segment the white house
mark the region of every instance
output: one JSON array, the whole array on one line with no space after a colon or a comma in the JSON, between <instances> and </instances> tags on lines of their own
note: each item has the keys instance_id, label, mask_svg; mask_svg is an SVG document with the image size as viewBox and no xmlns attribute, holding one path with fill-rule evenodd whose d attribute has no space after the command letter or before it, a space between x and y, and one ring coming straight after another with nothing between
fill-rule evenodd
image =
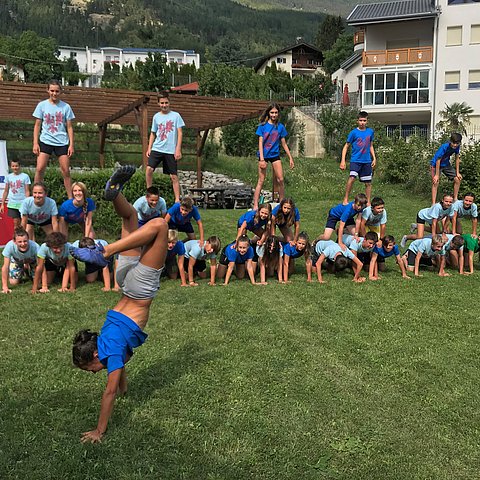
<instances>
[{"instance_id":1,"label":"white house","mask_svg":"<svg viewBox=\"0 0 480 480\"><path fill-rule=\"evenodd\" d=\"M198 68L200 65L200 55L192 50L166 49L132 48L104 47L99 48L59 46L59 59L65 60L71 57L75 58L79 67L79 72L91 75L86 86L99 86L104 72L104 63L117 64L120 70L131 65L134 67L137 61L144 62L147 58L149 53L163 55L166 59L167 63L189 64L194 65Z\"/></svg>"},{"instance_id":2,"label":"white house","mask_svg":"<svg viewBox=\"0 0 480 480\"><path fill-rule=\"evenodd\" d=\"M474 110L472 124L480 125L480 9L479 0L401 0L393 2L357 5L347 18L347 23L357 28L354 38L354 53L332 76L342 87L347 83L350 92L359 92L359 107L368 111L371 117L392 126L418 126L430 129L440 120L439 113L449 103L466 101Z\"/></svg>"}]
</instances>

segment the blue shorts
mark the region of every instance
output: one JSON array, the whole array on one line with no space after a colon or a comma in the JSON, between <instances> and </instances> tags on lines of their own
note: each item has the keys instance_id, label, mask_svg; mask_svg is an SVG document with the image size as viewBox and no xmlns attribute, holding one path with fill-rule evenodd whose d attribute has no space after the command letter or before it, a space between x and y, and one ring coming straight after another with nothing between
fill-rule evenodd
<instances>
[{"instance_id":1,"label":"blue shorts","mask_svg":"<svg viewBox=\"0 0 480 480\"><path fill-rule=\"evenodd\" d=\"M336 217L329 215L327 218L326 228L330 228L334 230L336 229L336 225L341 220ZM345 226L355 225L355 220L354 218L350 218L345 222Z\"/></svg>"},{"instance_id":2,"label":"blue shorts","mask_svg":"<svg viewBox=\"0 0 480 480\"><path fill-rule=\"evenodd\" d=\"M194 230L192 224L189 222L184 223L179 225L171 221L169 221L168 225L170 230L171 229L176 230L180 232L193 234Z\"/></svg>"},{"instance_id":3,"label":"blue shorts","mask_svg":"<svg viewBox=\"0 0 480 480\"><path fill-rule=\"evenodd\" d=\"M350 162L350 176L359 178L360 182L369 183L372 181L373 172L371 163L362 163Z\"/></svg>"}]
</instances>

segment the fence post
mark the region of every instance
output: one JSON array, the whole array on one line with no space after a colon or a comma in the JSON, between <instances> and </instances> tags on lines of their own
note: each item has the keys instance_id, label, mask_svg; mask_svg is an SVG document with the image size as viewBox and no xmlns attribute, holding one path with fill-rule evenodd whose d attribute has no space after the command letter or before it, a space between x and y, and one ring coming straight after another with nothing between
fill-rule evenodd
<instances>
[{"instance_id":1,"label":"fence post","mask_svg":"<svg viewBox=\"0 0 480 480\"><path fill-rule=\"evenodd\" d=\"M293 101L295 104L296 100L296 88L294 88L293 91Z\"/></svg>"}]
</instances>

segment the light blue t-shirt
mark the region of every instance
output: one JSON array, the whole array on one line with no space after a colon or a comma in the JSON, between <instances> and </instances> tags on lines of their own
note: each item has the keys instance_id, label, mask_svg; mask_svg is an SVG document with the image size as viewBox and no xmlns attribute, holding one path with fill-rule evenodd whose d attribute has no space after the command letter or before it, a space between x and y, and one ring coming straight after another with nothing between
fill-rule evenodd
<instances>
[{"instance_id":1,"label":"light blue t-shirt","mask_svg":"<svg viewBox=\"0 0 480 480\"><path fill-rule=\"evenodd\" d=\"M194 258L197 260L208 260L215 259L216 255L213 251L209 254L205 253L204 247L200 247L198 240L190 240L184 243L185 251L185 258ZM206 241L205 240L204 245L205 245Z\"/></svg>"},{"instance_id":2,"label":"light blue t-shirt","mask_svg":"<svg viewBox=\"0 0 480 480\"><path fill-rule=\"evenodd\" d=\"M180 114L174 111L170 111L167 115L159 112L154 115L152 122L151 132L156 134L155 140L152 146L152 150L162 153L174 154L177 145L178 137L177 129L186 126Z\"/></svg>"},{"instance_id":3,"label":"light blue t-shirt","mask_svg":"<svg viewBox=\"0 0 480 480\"><path fill-rule=\"evenodd\" d=\"M364 237L358 237L356 238L352 235L343 234L342 239L343 243L352 251L357 251L355 252L362 253L371 252L373 249L375 245L370 248L366 248L362 246L364 239Z\"/></svg>"},{"instance_id":4,"label":"light blue t-shirt","mask_svg":"<svg viewBox=\"0 0 480 480\"><path fill-rule=\"evenodd\" d=\"M370 149L371 145L374 140L374 132L371 128L367 128L364 130L360 130L357 128L350 132L347 138L347 143L351 144L352 148L351 159L351 163L371 163L372 159L370 153Z\"/></svg>"},{"instance_id":5,"label":"light blue t-shirt","mask_svg":"<svg viewBox=\"0 0 480 480\"><path fill-rule=\"evenodd\" d=\"M33 113L33 117L42 120L42 127L40 137L40 141L51 146L64 146L70 144L66 127L68 121L74 120L75 116L70 106L70 105L60 100L56 104L52 104L48 99L43 101L39 102Z\"/></svg>"},{"instance_id":6,"label":"light blue t-shirt","mask_svg":"<svg viewBox=\"0 0 480 480\"><path fill-rule=\"evenodd\" d=\"M465 209L463 202L463 200L457 200L457 201L453 203L451 215L449 216L453 217L454 213L457 212L457 217L460 218L466 217L477 218L478 216L478 210L477 206L474 202L469 209Z\"/></svg>"},{"instance_id":7,"label":"light blue t-shirt","mask_svg":"<svg viewBox=\"0 0 480 480\"><path fill-rule=\"evenodd\" d=\"M382 213L378 214L374 214L372 211L372 207L368 206L363 210L362 214L362 218L366 220L366 226L378 226L383 225L387 223L387 214L385 208Z\"/></svg>"},{"instance_id":8,"label":"light blue t-shirt","mask_svg":"<svg viewBox=\"0 0 480 480\"><path fill-rule=\"evenodd\" d=\"M27 174L22 172L18 175L11 173L6 176L5 181L9 189L7 198L8 204L8 208L15 209L19 209L22 202L26 197L26 190L25 186L31 184L30 178Z\"/></svg>"},{"instance_id":9,"label":"light blue t-shirt","mask_svg":"<svg viewBox=\"0 0 480 480\"><path fill-rule=\"evenodd\" d=\"M336 256L339 252L343 254L346 258L351 259L355 258L354 254L348 249L344 250L335 242L331 240L321 240L316 243L315 248L316 252L319 256L323 254L327 259L334 261Z\"/></svg>"},{"instance_id":10,"label":"light blue t-shirt","mask_svg":"<svg viewBox=\"0 0 480 480\"><path fill-rule=\"evenodd\" d=\"M445 217L453 215L453 206L448 207L450 208L444 209L440 203L436 203L431 207L422 209L418 213L419 218L423 220L429 224L432 224L433 219L441 220Z\"/></svg>"},{"instance_id":11,"label":"light blue t-shirt","mask_svg":"<svg viewBox=\"0 0 480 480\"><path fill-rule=\"evenodd\" d=\"M432 257L438 255L444 255L444 249L437 251L432 250L432 238L424 238L415 240L410 244L409 248L416 256L419 252L424 256L428 257Z\"/></svg>"},{"instance_id":12,"label":"light blue t-shirt","mask_svg":"<svg viewBox=\"0 0 480 480\"><path fill-rule=\"evenodd\" d=\"M150 220L161 216L165 216L167 212L167 208L165 200L160 196L156 206L153 208L149 206L146 195L137 199L133 205L133 206L137 212L138 218L140 221L147 222Z\"/></svg>"},{"instance_id":13,"label":"light blue t-shirt","mask_svg":"<svg viewBox=\"0 0 480 480\"><path fill-rule=\"evenodd\" d=\"M70 254L69 250L71 246L68 242L64 245L63 249L59 255L55 254L47 244L43 243L38 250L37 255L40 258L44 260L49 259L54 265L58 266L62 266L66 264L67 260L74 259Z\"/></svg>"},{"instance_id":14,"label":"light blue t-shirt","mask_svg":"<svg viewBox=\"0 0 480 480\"><path fill-rule=\"evenodd\" d=\"M5 258L8 258L16 263L20 263L35 264L37 261L37 254L39 246L36 242L29 240L28 249L24 252L20 251L18 247L12 239L6 245L2 253Z\"/></svg>"},{"instance_id":15,"label":"light blue t-shirt","mask_svg":"<svg viewBox=\"0 0 480 480\"><path fill-rule=\"evenodd\" d=\"M450 234L446 234L447 240L443 247L443 253L444 255L451 250L452 250L451 245L451 243L453 239L456 235ZM457 251L459 252L463 252L463 244Z\"/></svg>"},{"instance_id":16,"label":"light blue t-shirt","mask_svg":"<svg viewBox=\"0 0 480 480\"><path fill-rule=\"evenodd\" d=\"M33 197L27 197L22 203L20 207L20 211L21 215L27 215L29 221L36 224L41 224L48 220L53 216L58 216L58 211L57 206L55 201L49 197L44 197L44 204L40 206L35 205Z\"/></svg>"}]
</instances>

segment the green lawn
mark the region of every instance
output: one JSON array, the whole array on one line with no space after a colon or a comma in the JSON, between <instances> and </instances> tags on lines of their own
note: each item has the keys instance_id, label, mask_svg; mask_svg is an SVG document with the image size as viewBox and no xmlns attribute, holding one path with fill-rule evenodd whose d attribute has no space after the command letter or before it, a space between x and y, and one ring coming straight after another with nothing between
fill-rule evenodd
<instances>
[{"instance_id":1,"label":"green lawn","mask_svg":"<svg viewBox=\"0 0 480 480\"><path fill-rule=\"evenodd\" d=\"M261 288L233 279L229 287L209 287L203 281L198 288L181 289L176 282L165 281L151 311L146 345L138 349L128 367L129 391L126 397L118 400L102 445L81 445L80 433L95 427L106 376L104 372L94 375L72 368L70 357L73 333L83 327L101 328L106 310L115 304L118 294L100 292L100 285L81 285L76 294L27 295L28 285L17 288L11 296L0 296L2 328L0 363L0 478L11 479L290 479L423 479L480 479L480 403L478 315L474 307L480 276L440 278L430 271L420 279L405 281L391 262L382 281L355 285L347 272L336 278L326 275L327 285L306 284L302 264L291 285L270 284ZM287 192L296 199L302 215L302 226L313 237L322 232L328 208L341 199L345 177L332 161L304 160L293 173L287 173ZM384 196L389 218L388 230L398 237L428 202L397 187L375 182L374 193ZM224 242L234 238L238 211L207 210L203 215L207 235L219 234ZM255 179L255 160L220 160L206 168L227 171L238 177Z\"/></svg>"}]
</instances>

